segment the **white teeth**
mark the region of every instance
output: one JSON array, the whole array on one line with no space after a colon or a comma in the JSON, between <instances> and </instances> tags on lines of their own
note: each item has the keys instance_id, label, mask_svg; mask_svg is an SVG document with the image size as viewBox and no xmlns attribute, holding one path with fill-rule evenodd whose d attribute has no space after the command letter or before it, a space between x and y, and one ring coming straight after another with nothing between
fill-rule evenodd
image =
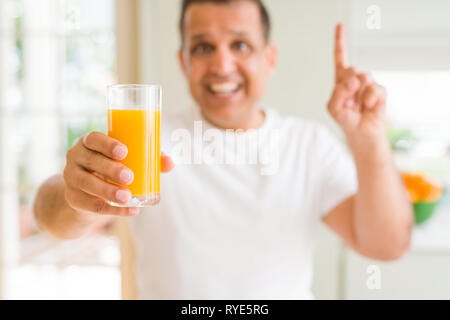
<instances>
[{"instance_id":1,"label":"white teeth","mask_svg":"<svg viewBox=\"0 0 450 320\"><path fill-rule=\"evenodd\" d=\"M226 82L228 83L216 84L212 84L208 87L215 93L224 94L228 94L233 92L237 90L239 86L239 84L235 82Z\"/></svg>"}]
</instances>

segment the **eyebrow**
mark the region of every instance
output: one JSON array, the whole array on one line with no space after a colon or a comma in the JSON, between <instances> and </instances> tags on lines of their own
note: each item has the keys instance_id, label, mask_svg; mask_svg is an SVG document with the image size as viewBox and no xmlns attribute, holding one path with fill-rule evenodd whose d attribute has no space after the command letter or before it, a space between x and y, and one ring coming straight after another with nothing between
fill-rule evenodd
<instances>
[{"instance_id":1,"label":"eyebrow","mask_svg":"<svg viewBox=\"0 0 450 320\"><path fill-rule=\"evenodd\" d=\"M191 37L191 41L199 41L207 39L209 36L209 34L205 33L201 33L199 34L195 34ZM230 31L227 33L229 33L235 36L244 37L248 37L248 33L244 31Z\"/></svg>"}]
</instances>

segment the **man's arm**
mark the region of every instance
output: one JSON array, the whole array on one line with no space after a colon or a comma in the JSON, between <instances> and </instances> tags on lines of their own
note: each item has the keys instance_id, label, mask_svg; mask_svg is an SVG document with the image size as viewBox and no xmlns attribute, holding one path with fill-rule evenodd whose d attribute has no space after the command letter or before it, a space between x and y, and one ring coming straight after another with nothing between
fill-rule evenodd
<instances>
[{"instance_id":1,"label":"man's arm","mask_svg":"<svg viewBox=\"0 0 450 320\"><path fill-rule=\"evenodd\" d=\"M394 166L388 145L380 140L372 148L358 147L359 152L354 155L357 171L359 187L356 195L343 202L327 214L323 220L327 225L343 239L345 243L361 255L374 259L388 261L398 259L406 253L409 247L412 229L414 224L412 208L409 202L400 177Z\"/></svg>"},{"instance_id":2,"label":"man's arm","mask_svg":"<svg viewBox=\"0 0 450 320\"><path fill-rule=\"evenodd\" d=\"M336 82L334 91L328 106L329 111L343 130L355 161L359 186L357 194L339 205L325 216L323 220L332 229L343 238L346 243L358 252L368 257L383 260L393 260L403 255L409 247L414 220L412 207L409 202L399 174L395 168L389 143L386 136L385 115L386 91L365 74L358 73L356 69L348 66L346 52L343 37L343 25L338 25L336 31L335 59L336 67Z\"/></svg>"},{"instance_id":3,"label":"man's arm","mask_svg":"<svg viewBox=\"0 0 450 320\"><path fill-rule=\"evenodd\" d=\"M91 230L97 227L107 224L113 220L114 216L95 214L87 211L85 212L78 211L70 206L66 200L66 186L62 175L57 175L50 178L42 184L38 191L34 204L34 211L35 217L40 227L46 230L54 236L60 239L69 240L78 238L86 234ZM99 206L98 210L102 209Z\"/></svg>"}]
</instances>

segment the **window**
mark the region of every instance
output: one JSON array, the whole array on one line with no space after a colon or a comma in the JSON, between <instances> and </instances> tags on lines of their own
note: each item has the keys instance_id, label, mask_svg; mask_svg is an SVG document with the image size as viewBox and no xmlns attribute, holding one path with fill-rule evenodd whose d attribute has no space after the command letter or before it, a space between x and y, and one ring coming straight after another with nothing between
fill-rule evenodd
<instances>
[{"instance_id":1,"label":"window","mask_svg":"<svg viewBox=\"0 0 450 320\"><path fill-rule=\"evenodd\" d=\"M447 148L450 147L450 127L445 119L450 119L450 93L447 88L450 81L450 70L446 71L378 71L373 74L378 82L390 89L389 93L387 115L390 123L395 124L396 127L409 130L416 139L435 145L441 144L440 150L436 150L433 154L438 156L442 156L447 152Z\"/></svg>"},{"instance_id":2,"label":"window","mask_svg":"<svg viewBox=\"0 0 450 320\"><path fill-rule=\"evenodd\" d=\"M117 82L116 72L115 25L115 0L0 0L0 228L0 255L6 266L11 266L9 281L0 289L7 298L22 298L21 294L28 293L27 297L40 298L39 293L44 298L76 298L76 291L65 282L84 273L89 281L102 281L111 283L105 288L104 297L120 298L120 275L117 267L119 262L117 240L101 230L89 239L71 242L59 242L39 233L33 219L32 204L37 187L50 176L61 172L65 162L65 152L85 131L106 131L106 85ZM39 287L38 280L46 278L55 286L44 285ZM90 291L92 297L103 297L104 292ZM32 282L19 282L25 278ZM79 297L85 297L83 289ZM11 290L18 287L24 290Z\"/></svg>"},{"instance_id":3,"label":"window","mask_svg":"<svg viewBox=\"0 0 450 320\"><path fill-rule=\"evenodd\" d=\"M388 89L387 115L389 126L389 136L395 152L396 161L400 170L429 173L445 184L450 184L450 128L448 124L450 117L450 94L447 88L450 80L450 21L446 15L450 10L450 2L443 0L422 1L418 0L397 0L393 1L365 0L350 0L350 10L351 32L349 36L350 48L353 63L364 71L371 70L375 79ZM369 28L370 14L379 14L380 28Z\"/></svg>"},{"instance_id":4,"label":"window","mask_svg":"<svg viewBox=\"0 0 450 320\"><path fill-rule=\"evenodd\" d=\"M450 80L450 71L374 71L374 78L388 90L387 114L388 124L388 135L395 153L395 159L400 170L411 172L424 172L436 178L442 183L446 185L450 183L450 126L447 125L450 118L450 92L445 89Z\"/></svg>"}]
</instances>

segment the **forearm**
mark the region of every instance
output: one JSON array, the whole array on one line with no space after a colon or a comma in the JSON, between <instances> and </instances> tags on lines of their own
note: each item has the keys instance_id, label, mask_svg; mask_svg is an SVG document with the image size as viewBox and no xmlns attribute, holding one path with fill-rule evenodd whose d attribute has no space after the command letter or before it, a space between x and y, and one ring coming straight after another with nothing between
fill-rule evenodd
<instances>
[{"instance_id":1,"label":"forearm","mask_svg":"<svg viewBox=\"0 0 450 320\"><path fill-rule=\"evenodd\" d=\"M388 258L402 253L408 248L414 221L412 208L409 202L399 174L396 169L393 160L388 140L381 134L378 138L369 139L353 138L347 138L353 153L356 165L359 185L358 192L356 196L353 217L353 228L357 245L375 256Z\"/></svg>"},{"instance_id":2,"label":"forearm","mask_svg":"<svg viewBox=\"0 0 450 320\"><path fill-rule=\"evenodd\" d=\"M69 206L66 201L65 196L65 183L63 177L58 175L48 179L39 189L34 204L34 211L35 217L39 225L54 236L61 239L75 239L84 235L97 226L107 223L112 218L108 217L103 217L86 212L79 212Z\"/></svg>"}]
</instances>

